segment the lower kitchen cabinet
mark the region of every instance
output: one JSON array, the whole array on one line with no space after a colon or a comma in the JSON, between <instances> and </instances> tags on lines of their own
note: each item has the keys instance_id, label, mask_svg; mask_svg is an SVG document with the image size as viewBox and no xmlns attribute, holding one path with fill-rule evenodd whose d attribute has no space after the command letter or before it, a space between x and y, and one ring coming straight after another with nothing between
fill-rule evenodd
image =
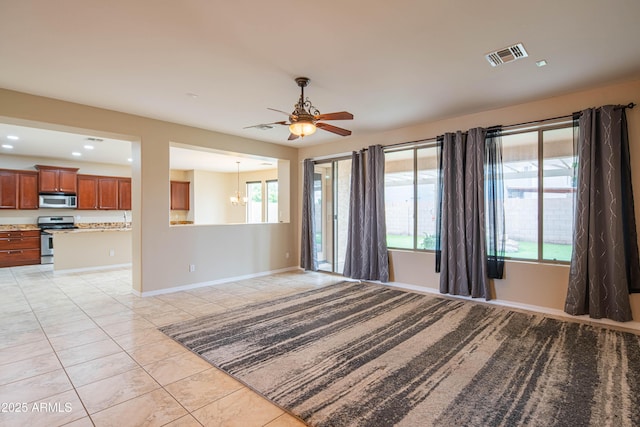
<instances>
[{"instance_id":1,"label":"lower kitchen cabinet","mask_svg":"<svg viewBox=\"0 0 640 427\"><path fill-rule=\"evenodd\" d=\"M30 230L28 231L0 231L0 267L40 264L40 230Z\"/></svg>"}]
</instances>

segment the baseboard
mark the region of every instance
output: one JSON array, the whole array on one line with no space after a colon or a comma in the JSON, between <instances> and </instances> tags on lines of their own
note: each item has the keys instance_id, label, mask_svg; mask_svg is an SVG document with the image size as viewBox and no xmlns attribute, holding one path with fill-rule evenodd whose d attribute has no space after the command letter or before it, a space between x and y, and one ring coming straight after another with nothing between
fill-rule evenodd
<instances>
[{"instance_id":1,"label":"baseboard","mask_svg":"<svg viewBox=\"0 0 640 427\"><path fill-rule=\"evenodd\" d=\"M86 267L78 268L53 270L54 274L57 273L65 273L88 272L93 271L106 270L115 268L119 268L132 267L132 263L124 263L120 264L113 264L100 266Z\"/></svg>"},{"instance_id":2,"label":"baseboard","mask_svg":"<svg viewBox=\"0 0 640 427\"><path fill-rule=\"evenodd\" d=\"M260 277L286 272L298 270L301 268L297 266L262 272L239 276L237 276L190 284L157 290L142 292L135 290L131 291L136 295L142 297L154 296L182 291L195 289L203 287L223 284L227 283Z\"/></svg>"},{"instance_id":3,"label":"baseboard","mask_svg":"<svg viewBox=\"0 0 640 427\"><path fill-rule=\"evenodd\" d=\"M396 282L380 283L384 285L409 290L437 295L443 297L472 301L518 309L547 315L552 317L596 325L604 325L621 330L628 330L634 332L640 331L640 321L618 322L608 319L595 319L591 318L587 315L577 316L573 316L561 310L504 300L496 299L487 301L475 298L464 296L444 294L440 293L437 289Z\"/></svg>"}]
</instances>

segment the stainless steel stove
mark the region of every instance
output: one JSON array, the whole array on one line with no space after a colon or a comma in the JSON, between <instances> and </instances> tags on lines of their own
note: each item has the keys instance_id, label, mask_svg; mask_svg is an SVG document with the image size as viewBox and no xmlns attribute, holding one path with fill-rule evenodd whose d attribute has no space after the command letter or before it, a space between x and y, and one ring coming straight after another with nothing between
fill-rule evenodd
<instances>
[{"instance_id":1,"label":"stainless steel stove","mask_svg":"<svg viewBox=\"0 0 640 427\"><path fill-rule=\"evenodd\" d=\"M46 230L75 229L77 227L73 216L39 216L37 222L37 224L41 231L41 264L53 264L54 258L53 235L46 232Z\"/></svg>"}]
</instances>

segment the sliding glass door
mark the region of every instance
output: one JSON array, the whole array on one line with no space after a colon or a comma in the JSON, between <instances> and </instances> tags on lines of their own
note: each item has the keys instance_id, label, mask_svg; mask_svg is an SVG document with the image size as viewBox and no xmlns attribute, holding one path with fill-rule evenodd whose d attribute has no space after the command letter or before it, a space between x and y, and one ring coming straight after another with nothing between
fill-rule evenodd
<instances>
[{"instance_id":1,"label":"sliding glass door","mask_svg":"<svg viewBox=\"0 0 640 427\"><path fill-rule=\"evenodd\" d=\"M351 159L350 159L334 160L315 164L314 175L314 201L315 215L314 220L316 233L315 240L317 251L318 270L342 274L346 249L350 191Z\"/></svg>"}]
</instances>

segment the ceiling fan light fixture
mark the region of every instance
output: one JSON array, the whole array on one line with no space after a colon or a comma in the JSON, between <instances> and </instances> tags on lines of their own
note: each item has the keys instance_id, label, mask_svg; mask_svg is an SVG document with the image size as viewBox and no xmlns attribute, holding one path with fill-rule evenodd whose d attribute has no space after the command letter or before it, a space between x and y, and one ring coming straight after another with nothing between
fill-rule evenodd
<instances>
[{"instance_id":1,"label":"ceiling fan light fixture","mask_svg":"<svg viewBox=\"0 0 640 427\"><path fill-rule=\"evenodd\" d=\"M292 123L289 127L290 132L295 135L303 137L315 133L317 128L313 122L301 121L297 121L299 122Z\"/></svg>"}]
</instances>

